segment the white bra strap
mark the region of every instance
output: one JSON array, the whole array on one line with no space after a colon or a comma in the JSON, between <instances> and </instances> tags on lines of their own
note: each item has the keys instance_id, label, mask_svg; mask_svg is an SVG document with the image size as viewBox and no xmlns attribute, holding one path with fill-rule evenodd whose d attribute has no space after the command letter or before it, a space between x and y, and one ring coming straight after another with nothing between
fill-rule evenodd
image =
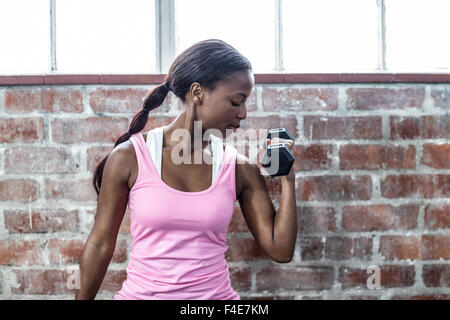
<instances>
[{"instance_id":1,"label":"white bra strap","mask_svg":"<svg viewBox=\"0 0 450 320\"><path fill-rule=\"evenodd\" d=\"M147 135L147 139L146 143L152 159L159 175L161 177L162 150L163 140L163 128L165 127L159 127L148 131Z\"/></svg>"},{"instance_id":2,"label":"white bra strap","mask_svg":"<svg viewBox=\"0 0 450 320\"><path fill-rule=\"evenodd\" d=\"M214 182L219 170L222 161L224 156L223 143L221 139L213 135L210 135L211 139L212 157L212 183Z\"/></svg>"}]
</instances>

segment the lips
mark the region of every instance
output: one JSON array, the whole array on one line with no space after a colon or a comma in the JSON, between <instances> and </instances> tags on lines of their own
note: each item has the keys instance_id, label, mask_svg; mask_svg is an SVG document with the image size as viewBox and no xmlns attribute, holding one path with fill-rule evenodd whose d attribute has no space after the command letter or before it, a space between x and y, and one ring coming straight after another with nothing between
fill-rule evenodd
<instances>
[{"instance_id":1,"label":"lips","mask_svg":"<svg viewBox=\"0 0 450 320\"><path fill-rule=\"evenodd\" d=\"M235 125L231 125L226 128L228 129L233 129L233 132L237 132L236 131L240 126L241 125L233 126Z\"/></svg>"}]
</instances>

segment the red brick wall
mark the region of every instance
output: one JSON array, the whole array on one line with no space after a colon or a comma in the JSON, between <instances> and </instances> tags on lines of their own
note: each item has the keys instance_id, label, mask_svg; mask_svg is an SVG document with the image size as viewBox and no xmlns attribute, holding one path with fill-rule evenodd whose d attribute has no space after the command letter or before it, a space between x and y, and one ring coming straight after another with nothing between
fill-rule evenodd
<instances>
[{"instance_id":1,"label":"red brick wall","mask_svg":"<svg viewBox=\"0 0 450 320\"><path fill-rule=\"evenodd\" d=\"M298 226L298 237L294 258L289 264L278 264L263 253L248 230L237 202L229 230L226 258L229 263L232 285L243 298L312 299L450 299L450 88L448 84L387 83L335 84L257 83L248 104L248 119L243 127L261 128L286 127L296 140L295 156ZM74 299L74 290L70 288L84 244L92 226L96 205L91 179L95 165L110 151L117 138L127 130L133 115L141 108L142 98L151 85L41 85L0 87L0 299L44 299L51 298ZM128 211L121 227L115 253L96 299L111 299L125 278L130 242ZM151 112L147 129L170 123L181 109L177 100L170 94L163 106ZM373 265L380 267L380 289L367 288L368 267ZM281 189L278 179L266 179L271 198L278 209Z\"/></svg>"}]
</instances>

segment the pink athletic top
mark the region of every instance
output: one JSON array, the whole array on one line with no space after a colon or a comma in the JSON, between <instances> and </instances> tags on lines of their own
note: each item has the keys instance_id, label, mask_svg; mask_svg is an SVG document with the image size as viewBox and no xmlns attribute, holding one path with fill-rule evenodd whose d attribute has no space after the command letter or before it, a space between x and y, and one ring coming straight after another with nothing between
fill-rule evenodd
<instances>
[{"instance_id":1,"label":"pink athletic top","mask_svg":"<svg viewBox=\"0 0 450 320\"><path fill-rule=\"evenodd\" d=\"M138 174L137 179L129 194L130 230L132 241L127 272L127 279L123 282L122 288L114 294L114 300L132 299L197 300L240 300L240 295L231 288L228 266L224 254L227 250L226 239L227 231L233 212L236 199L235 180L235 167L237 150L226 142L222 161L216 178L208 189L197 192L186 192L174 189L166 184L159 175L154 164L142 133L136 133L130 138L135 149L138 166Z\"/></svg>"}]
</instances>

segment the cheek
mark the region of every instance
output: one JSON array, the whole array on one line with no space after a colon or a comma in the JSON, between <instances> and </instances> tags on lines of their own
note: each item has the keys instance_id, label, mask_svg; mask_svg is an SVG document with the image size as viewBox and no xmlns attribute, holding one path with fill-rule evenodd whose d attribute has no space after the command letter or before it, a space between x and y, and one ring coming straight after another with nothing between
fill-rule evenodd
<instances>
[{"instance_id":1,"label":"cheek","mask_svg":"<svg viewBox=\"0 0 450 320\"><path fill-rule=\"evenodd\" d=\"M229 108L225 107L221 107L223 108L217 109L209 114L209 119L213 120L216 124L221 124L226 125L233 121L233 120L236 116L236 110Z\"/></svg>"}]
</instances>

